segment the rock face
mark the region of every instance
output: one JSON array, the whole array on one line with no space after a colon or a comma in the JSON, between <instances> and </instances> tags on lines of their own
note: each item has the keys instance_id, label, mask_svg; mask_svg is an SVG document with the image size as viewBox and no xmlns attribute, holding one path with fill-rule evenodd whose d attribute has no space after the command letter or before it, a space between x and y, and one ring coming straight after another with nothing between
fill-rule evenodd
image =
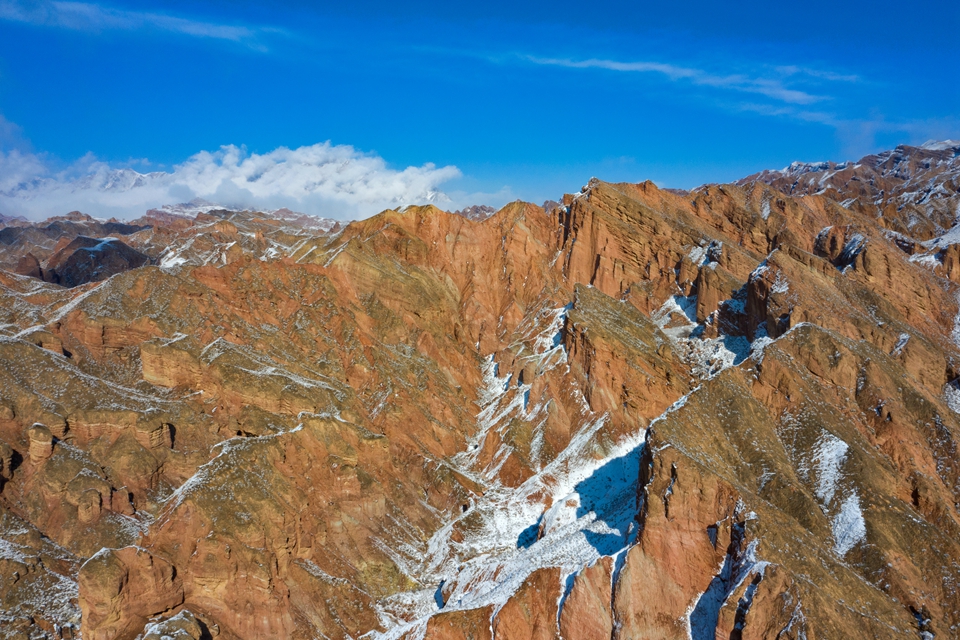
<instances>
[{"instance_id":1,"label":"rock face","mask_svg":"<svg viewBox=\"0 0 960 640\"><path fill-rule=\"evenodd\" d=\"M31 223L21 218L8 220L6 224L0 219L0 267L49 282L58 282L56 274L50 269L46 269L45 263L53 254L78 237L99 238L124 236L128 240L139 232L149 229L149 225L128 224L114 220L103 222L78 212L72 212L68 215L51 218L41 223Z\"/></svg>"},{"instance_id":2,"label":"rock face","mask_svg":"<svg viewBox=\"0 0 960 640\"><path fill-rule=\"evenodd\" d=\"M77 236L71 241L58 243L53 253L46 261L44 266L32 253L27 253L20 258L15 269L16 273L69 287L73 287L92 282L104 280L118 273L142 266L151 260L148 256L137 251L115 238L104 238L98 239L85 236Z\"/></svg>"},{"instance_id":3,"label":"rock face","mask_svg":"<svg viewBox=\"0 0 960 640\"><path fill-rule=\"evenodd\" d=\"M790 169L687 192L597 181L545 208L516 201L480 222L425 206L386 212L327 234L289 225L278 216L211 210L190 218L158 214L124 241L152 261L72 289L0 270L0 567L3 628L31 637L136 638L635 639L952 637L960 626L960 461L960 348L957 343L956 233L938 213L956 194L949 144L882 153L857 167ZM868 170L890 190L940 179L920 208L928 223L910 228L884 205L855 206L850 199L880 197L857 186ZM62 272L71 238L54 251L33 253L40 268Z\"/></svg>"}]
</instances>

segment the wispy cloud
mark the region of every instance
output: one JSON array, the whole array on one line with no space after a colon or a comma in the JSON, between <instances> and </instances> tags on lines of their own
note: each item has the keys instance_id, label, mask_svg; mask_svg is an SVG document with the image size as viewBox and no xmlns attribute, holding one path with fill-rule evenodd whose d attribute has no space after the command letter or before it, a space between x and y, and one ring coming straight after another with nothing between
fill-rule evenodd
<instances>
[{"instance_id":1,"label":"wispy cloud","mask_svg":"<svg viewBox=\"0 0 960 640\"><path fill-rule=\"evenodd\" d=\"M19 125L8 120L0 113L0 153L5 149L29 149L30 145L28 140L24 137L22 129Z\"/></svg>"},{"instance_id":2,"label":"wispy cloud","mask_svg":"<svg viewBox=\"0 0 960 640\"><path fill-rule=\"evenodd\" d=\"M201 21L160 13L123 10L97 4L78 2L11 0L0 0L0 19L36 25L92 32L100 32L108 30L156 30L196 37L229 41L243 44L258 50L266 50L260 36L269 33L279 33L278 29L230 25Z\"/></svg>"},{"instance_id":3,"label":"wispy cloud","mask_svg":"<svg viewBox=\"0 0 960 640\"><path fill-rule=\"evenodd\" d=\"M835 127L839 124L840 120L836 114L824 111L818 111L790 105L775 105L752 102L742 102L730 107L734 111L755 113L759 115L777 117L777 116Z\"/></svg>"},{"instance_id":4,"label":"wispy cloud","mask_svg":"<svg viewBox=\"0 0 960 640\"><path fill-rule=\"evenodd\" d=\"M698 68L659 62L641 61L626 62L614 60L593 58L580 60L565 58L546 58L527 55L522 57L527 61L536 64L578 69L600 69L619 72L646 73L658 74L674 81L684 81L696 85L762 95L768 98L784 103L804 105L827 100L829 96L813 94L803 90L789 87L781 77L753 76L739 73L731 74L717 74ZM798 67L788 67L780 76L788 76L803 72L813 76L813 70L803 70ZM839 79L844 76L829 77L823 73L822 79Z\"/></svg>"},{"instance_id":5,"label":"wispy cloud","mask_svg":"<svg viewBox=\"0 0 960 640\"><path fill-rule=\"evenodd\" d=\"M808 76L814 78L835 82L855 83L863 81L860 76L852 74L845 74L837 73L832 71L791 65L775 67L777 72L786 76Z\"/></svg>"},{"instance_id":6,"label":"wispy cloud","mask_svg":"<svg viewBox=\"0 0 960 640\"><path fill-rule=\"evenodd\" d=\"M960 118L952 117L906 119L900 118L889 118L879 113L868 114L863 116L851 115L844 116L834 113L808 109L791 105L774 105L755 103L742 103L735 106L736 110L767 116L784 117L805 122L820 124L834 129L844 160L855 160L867 154L886 149L901 143L919 145L930 140L942 140L955 137L960 129Z\"/></svg>"}]
</instances>

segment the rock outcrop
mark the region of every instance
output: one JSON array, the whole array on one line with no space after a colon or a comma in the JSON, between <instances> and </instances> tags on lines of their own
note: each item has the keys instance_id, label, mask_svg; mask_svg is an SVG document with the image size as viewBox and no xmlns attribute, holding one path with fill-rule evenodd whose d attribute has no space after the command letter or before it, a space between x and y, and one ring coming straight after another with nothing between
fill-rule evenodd
<instances>
[{"instance_id":1,"label":"rock outcrop","mask_svg":"<svg viewBox=\"0 0 960 640\"><path fill-rule=\"evenodd\" d=\"M80 594L79 602L83 617L84 627L83 637L93 640L104 640L135 635L144 630L144 626L150 617L170 610L183 602L183 587L174 568L167 562L140 548L128 547L115 550L102 550L85 562L80 568L79 576Z\"/></svg>"},{"instance_id":2,"label":"rock outcrop","mask_svg":"<svg viewBox=\"0 0 960 640\"><path fill-rule=\"evenodd\" d=\"M118 273L139 267L149 262L149 257L132 248L115 238L103 238L97 239L84 236L79 236L55 252L47 261L47 269L44 273L44 278L69 288L106 279Z\"/></svg>"},{"instance_id":3,"label":"rock outcrop","mask_svg":"<svg viewBox=\"0 0 960 640\"><path fill-rule=\"evenodd\" d=\"M29 442L29 457L32 464L39 464L51 457L53 450L53 436L49 429L43 424L36 423L27 430L27 438Z\"/></svg>"}]
</instances>

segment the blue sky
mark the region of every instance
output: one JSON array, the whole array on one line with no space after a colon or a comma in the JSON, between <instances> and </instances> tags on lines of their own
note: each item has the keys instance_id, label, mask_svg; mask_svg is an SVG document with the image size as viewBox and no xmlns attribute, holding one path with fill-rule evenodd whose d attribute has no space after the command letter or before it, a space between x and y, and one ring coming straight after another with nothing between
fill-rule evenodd
<instances>
[{"instance_id":1,"label":"blue sky","mask_svg":"<svg viewBox=\"0 0 960 640\"><path fill-rule=\"evenodd\" d=\"M539 201L576 190L592 176L614 181L651 179L662 186L688 188L704 183L734 180L764 168L780 168L794 160L851 159L898 144L960 137L960 47L960 5L954 2L788 3L748 2L726 9L719 3L511 2L403 4L360 0L341 6L294 2L130 2L100 3L0 0L0 196L0 213L54 214L73 197L83 206L128 215L153 200L197 196L295 208L334 217L365 216L384 203L415 201L443 191L448 208L476 202L498 205L516 198ZM122 200L100 200L78 187L85 177L124 167L181 176ZM350 179L331 178L330 168L347 161L355 170Z\"/></svg>"}]
</instances>

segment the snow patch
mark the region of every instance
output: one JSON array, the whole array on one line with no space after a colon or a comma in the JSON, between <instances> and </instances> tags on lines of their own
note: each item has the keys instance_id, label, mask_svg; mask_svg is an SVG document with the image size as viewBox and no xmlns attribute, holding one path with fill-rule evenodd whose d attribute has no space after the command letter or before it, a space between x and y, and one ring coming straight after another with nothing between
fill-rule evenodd
<instances>
[{"instance_id":1,"label":"snow patch","mask_svg":"<svg viewBox=\"0 0 960 640\"><path fill-rule=\"evenodd\" d=\"M24 550L30 551L28 548L9 541L2 538L0 538L0 560L6 560L24 564L28 563L27 555L25 555Z\"/></svg>"},{"instance_id":2,"label":"snow patch","mask_svg":"<svg viewBox=\"0 0 960 640\"><path fill-rule=\"evenodd\" d=\"M565 306L549 311L548 315L552 316L547 327L533 339L533 355L524 357L523 360L536 360L538 372L548 371L565 362L567 357L566 349L563 344L563 332L568 312L573 308L573 304L569 303Z\"/></svg>"},{"instance_id":3,"label":"snow patch","mask_svg":"<svg viewBox=\"0 0 960 640\"><path fill-rule=\"evenodd\" d=\"M771 287L770 291L773 293L783 294L789 292L789 283L786 279L782 272L783 271L778 271L774 283Z\"/></svg>"},{"instance_id":4,"label":"snow patch","mask_svg":"<svg viewBox=\"0 0 960 640\"><path fill-rule=\"evenodd\" d=\"M387 625L388 631L369 634L378 640L421 637L428 619L441 608L445 611L473 609L491 605L498 611L533 572L541 568L559 567L565 593L571 576L603 557L622 558L625 550L635 542L638 531L637 519L643 495L639 488L641 459L646 442L646 431L629 435L614 446L602 445L599 436L608 416L587 413L565 449L540 471L517 487L504 486L495 475L477 473L473 439L466 450L449 461L458 472L477 480L486 488L464 513L455 514L431 538L424 549L406 563L411 576L424 585L442 585L443 598L436 598L436 588L408 593L402 602L392 595L388 603L381 602L380 608L403 605L403 622ZM499 376L493 356L483 362L484 383L480 393L479 432L493 428L527 385L511 385L510 376ZM654 423L685 405L686 395L665 411Z\"/></svg>"},{"instance_id":5,"label":"snow patch","mask_svg":"<svg viewBox=\"0 0 960 640\"><path fill-rule=\"evenodd\" d=\"M704 326L696 323L696 296L685 297L677 295L670 298L657 310L651 316L652 320L671 341L679 354L691 368L693 374L702 379L706 379L714 377L729 367L738 365L749 357L762 358L763 348L772 341L767 337L765 328L759 329L753 343L743 336L719 335L715 338L702 338ZM721 302L721 306L742 304L741 300L733 299Z\"/></svg>"},{"instance_id":6,"label":"snow patch","mask_svg":"<svg viewBox=\"0 0 960 640\"><path fill-rule=\"evenodd\" d=\"M703 265L707 258L707 247L699 246L694 246L687 254L690 260L698 267Z\"/></svg>"},{"instance_id":7,"label":"snow patch","mask_svg":"<svg viewBox=\"0 0 960 640\"><path fill-rule=\"evenodd\" d=\"M954 320L954 326L952 330L951 335L954 343L960 348L960 309L958 309L958 314ZM957 298L958 305L960 305L960 294Z\"/></svg>"},{"instance_id":8,"label":"snow patch","mask_svg":"<svg viewBox=\"0 0 960 640\"><path fill-rule=\"evenodd\" d=\"M846 242L837 259L838 264L842 267L851 265L863 250L867 243L867 239L863 235L858 233L851 236Z\"/></svg>"},{"instance_id":9,"label":"snow patch","mask_svg":"<svg viewBox=\"0 0 960 640\"><path fill-rule=\"evenodd\" d=\"M835 543L834 548L835 553L842 557L860 542L866 539L866 529L858 495L854 491L847 498L834 518L832 524L832 530Z\"/></svg>"},{"instance_id":10,"label":"snow patch","mask_svg":"<svg viewBox=\"0 0 960 640\"><path fill-rule=\"evenodd\" d=\"M761 218L766 221L769 217L771 212L770 200L769 196L765 196L761 203Z\"/></svg>"},{"instance_id":11,"label":"snow patch","mask_svg":"<svg viewBox=\"0 0 960 640\"><path fill-rule=\"evenodd\" d=\"M942 141L930 140L921 145L922 149L933 151L939 151L960 148L960 140L946 140Z\"/></svg>"},{"instance_id":12,"label":"snow patch","mask_svg":"<svg viewBox=\"0 0 960 640\"><path fill-rule=\"evenodd\" d=\"M960 383L956 380L947 384L944 388L944 397L949 408L955 413L960 414Z\"/></svg>"},{"instance_id":13,"label":"snow patch","mask_svg":"<svg viewBox=\"0 0 960 640\"><path fill-rule=\"evenodd\" d=\"M943 264L939 256L939 252L935 253L917 254L909 257L910 262L921 265L928 268L935 268Z\"/></svg>"},{"instance_id":14,"label":"snow patch","mask_svg":"<svg viewBox=\"0 0 960 640\"><path fill-rule=\"evenodd\" d=\"M895 346L890 355L899 356L904 348L907 344L910 339L910 335L906 333L901 333L898 338L898 341Z\"/></svg>"},{"instance_id":15,"label":"snow patch","mask_svg":"<svg viewBox=\"0 0 960 640\"><path fill-rule=\"evenodd\" d=\"M829 506L833 499L840 476L840 469L846 457L849 446L844 441L825 430L815 447L813 461L816 466L817 474L816 495L824 506Z\"/></svg>"}]
</instances>

